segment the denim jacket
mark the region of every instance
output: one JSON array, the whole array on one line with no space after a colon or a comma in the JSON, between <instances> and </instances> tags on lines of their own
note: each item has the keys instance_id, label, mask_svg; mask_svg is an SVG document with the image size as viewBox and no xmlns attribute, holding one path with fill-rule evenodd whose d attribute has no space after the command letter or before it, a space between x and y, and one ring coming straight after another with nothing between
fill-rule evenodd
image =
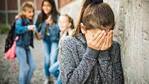
<instances>
[{"instance_id":1,"label":"denim jacket","mask_svg":"<svg viewBox=\"0 0 149 84\"><path fill-rule=\"evenodd\" d=\"M15 33L16 31L16 36L19 36L19 38L16 43L17 46L25 47L29 47L30 46L34 47L33 44L33 32L28 30L27 26L28 27L29 24L30 26L31 22L29 19L24 18L20 18L16 20L16 25L15 23L16 28Z\"/></svg>"},{"instance_id":2,"label":"denim jacket","mask_svg":"<svg viewBox=\"0 0 149 84\"><path fill-rule=\"evenodd\" d=\"M42 36L44 41L49 40L52 42L57 42L58 43L59 42L60 34L60 30L58 24L54 24L50 26L48 25L44 22L41 24L41 29L40 33L41 31L41 36Z\"/></svg>"}]
</instances>

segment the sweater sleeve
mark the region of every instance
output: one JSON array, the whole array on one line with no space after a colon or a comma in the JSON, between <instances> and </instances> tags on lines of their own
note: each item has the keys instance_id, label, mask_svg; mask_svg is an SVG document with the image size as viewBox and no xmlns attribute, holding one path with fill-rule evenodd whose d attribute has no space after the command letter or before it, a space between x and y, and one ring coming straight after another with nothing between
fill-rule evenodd
<instances>
[{"instance_id":1,"label":"sweater sleeve","mask_svg":"<svg viewBox=\"0 0 149 84\"><path fill-rule=\"evenodd\" d=\"M112 82L114 84L124 84L123 81L123 73L121 63L121 59L120 46L117 42L113 42L112 46L109 50L103 51L101 51L98 57L98 61L100 65L100 69L99 69L102 81L104 84L110 84Z\"/></svg>"},{"instance_id":2,"label":"sweater sleeve","mask_svg":"<svg viewBox=\"0 0 149 84\"><path fill-rule=\"evenodd\" d=\"M121 55L120 44L117 42L115 42L115 55L113 61L113 68L115 73L112 75L114 75L113 77L114 81L115 79L114 84L124 84L124 79L123 72L121 59Z\"/></svg>"},{"instance_id":3,"label":"sweater sleeve","mask_svg":"<svg viewBox=\"0 0 149 84\"><path fill-rule=\"evenodd\" d=\"M16 22L15 27L16 25L16 34L22 34L28 31L28 30L27 26L23 26L22 23L22 19L17 19Z\"/></svg>"},{"instance_id":4,"label":"sweater sleeve","mask_svg":"<svg viewBox=\"0 0 149 84\"><path fill-rule=\"evenodd\" d=\"M75 45L72 43L70 42L73 40L64 39L62 42L61 40L60 47L59 55L60 61L61 77L63 84L84 84L91 72L91 71L96 63L97 61L96 59L99 53L97 53L99 52L90 48L87 48L85 53L82 58L82 59L78 65L75 62L76 57L78 57L78 53L76 53Z\"/></svg>"}]
</instances>

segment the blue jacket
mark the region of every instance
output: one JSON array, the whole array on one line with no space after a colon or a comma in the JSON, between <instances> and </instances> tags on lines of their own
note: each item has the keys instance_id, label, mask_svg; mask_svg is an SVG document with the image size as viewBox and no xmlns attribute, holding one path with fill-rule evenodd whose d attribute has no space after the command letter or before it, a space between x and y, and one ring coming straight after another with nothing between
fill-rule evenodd
<instances>
[{"instance_id":1,"label":"blue jacket","mask_svg":"<svg viewBox=\"0 0 149 84\"><path fill-rule=\"evenodd\" d=\"M54 24L50 26L48 25L44 22L41 24L41 31L40 31L44 41L49 40L52 42L57 42L58 44L60 37L60 30L58 24Z\"/></svg>"},{"instance_id":2,"label":"blue jacket","mask_svg":"<svg viewBox=\"0 0 149 84\"><path fill-rule=\"evenodd\" d=\"M28 30L27 26L31 24L31 21L28 19L24 18L20 18L16 20L16 26L15 24L16 28L16 31L15 29L16 35L17 36L19 36L19 38L16 43L17 46L27 47L31 46L34 47L33 44L33 32Z\"/></svg>"}]
</instances>

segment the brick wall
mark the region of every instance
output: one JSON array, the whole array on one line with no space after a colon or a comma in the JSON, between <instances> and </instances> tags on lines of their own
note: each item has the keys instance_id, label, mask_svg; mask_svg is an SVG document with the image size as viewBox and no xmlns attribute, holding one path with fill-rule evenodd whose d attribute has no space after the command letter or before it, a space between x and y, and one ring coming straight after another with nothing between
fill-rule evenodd
<instances>
[{"instance_id":1,"label":"brick wall","mask_svg":"<svg viewBox=\"0 0 149 84\"><path fill-rule=\"evenodd\" d=\"M42 0L0 0L0 24L8 24L13 23L11 22L15 19L13 18L17 15L19 8L20 10L21 4L25 1L33 1L35 4L37 10L40 10L41 8L41 4ZM56 3L58 7L59 8L60 8L66 5L72 1L74 0L54 0L58 3Z\"/></svg>"}]
</instances>

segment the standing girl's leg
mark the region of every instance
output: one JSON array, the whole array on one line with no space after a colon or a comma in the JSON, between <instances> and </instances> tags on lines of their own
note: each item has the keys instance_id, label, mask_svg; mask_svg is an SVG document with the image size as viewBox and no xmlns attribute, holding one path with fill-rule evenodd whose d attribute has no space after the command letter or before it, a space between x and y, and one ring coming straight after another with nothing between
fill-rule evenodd
<instances>
[{"instance_id":1,"label":"standing girl's leg","mask_svg":"<svg viewBox=\"0 0 149 84\"><path fill-rule=\"evenodd\" d=\"M21 47L16 46L18 47L16 47L16 52L17 58L19 62L19 84L27 84L27 76L29 69L29 67L27 61L27 57L25 48Z\"/></svg>"},{"instance_id":2,"label":"standing girl's leg","mask_svg":"<svg viewBox=\"0 0 149 84\"><path fill-rule=\"evenodd\" d=\"M33 73L35 69L35 62L32 56L31 51L28 47L27 52L27 58L29 66L28 78L27 83L28 84L30 84Z\"/></svg>"},{"instance_id":3,"label":"standing girl's leg","mask_svg":"<svg viewBox=\"0 0 149 84\"><path fill-rule=\"evenodd\" d=\"M50 64L52 65L57 61L58 49L58 43L54 42L52 42L51 47L50 60Z\"/></svg>"},{"instance_id":4,"label":"standing girl's leg","mask_svg":"<svg viewBox=\"0 0 149 84\"><path fill-rule=\"evenodd\" d=\"M51 66L49 69L50 73L57 79L59 74L59 65L58 61L52 65Z\"/></svg>"},{"instance_id":5,"label":"standing girl's leg","mask_svg":"<svg viewBox=\"0 0 149 84\"><path fill-rule=\"evenodd\" d=\"M62 84L62 82L60 78L60 71L59 62L57 61L56 63L51 66L49 70L52 75L54 75L55 78L56 76L56 84Z\"/></svg>"},{"instance_id":6,"label":"standing girl's leg","mask_svg":"<svg viewBox=\"0 0 149 84\"><path fill-rule=\"evenodd\" d=\"M62 84L61 78L60 78L61 74L59 70L59 76L58 76L56 84ZM60 69L59 69L60 70Z\"/></svg>"},{"instance_id":7,"label":"standing girl's leg","mask_svg":"<svg viewBox=\"0 0 149 84\"><path fill-rule=\"evenodd\" d=\"M51 48L50 50L51 45L50 44L52 43L44 41L43 40L43 45L44 59L44 70L46 78L49 78L50 76L49 67L50 69L50 54Z\"/></svg>"}]
</instances>

